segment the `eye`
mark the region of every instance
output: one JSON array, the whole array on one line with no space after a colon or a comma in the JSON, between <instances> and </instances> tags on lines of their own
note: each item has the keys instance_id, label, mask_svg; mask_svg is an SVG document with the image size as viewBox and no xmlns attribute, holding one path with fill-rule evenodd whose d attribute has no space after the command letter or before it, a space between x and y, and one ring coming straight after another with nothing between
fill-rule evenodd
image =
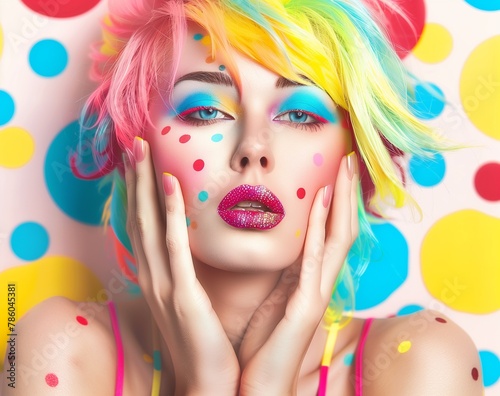
<instances>
[{"instance_id":1,"label":"eye","mask_svg":"<svg viewBox=\"0 0 500 396\"><path fill-rule=\"evenodd\" d=\"M277 115L273 120L276 121L291 125L291 127L312 129L316 130L322 125L326 123L326 120L319 116L304 110L290 110Z\"/></svg>"},{"instance_id":2,"label":"eye","mask_svg":"<svg viewBox=\"0 0 500 396\"><path fill-rule=\"evenodd\" d=\"M232 120L234 118L214 107L195 107L187 110L179 114L178 117L185 122L192 123L196 125L208 125L214 122L221 120Z\"/></svg>"}]
</instances>

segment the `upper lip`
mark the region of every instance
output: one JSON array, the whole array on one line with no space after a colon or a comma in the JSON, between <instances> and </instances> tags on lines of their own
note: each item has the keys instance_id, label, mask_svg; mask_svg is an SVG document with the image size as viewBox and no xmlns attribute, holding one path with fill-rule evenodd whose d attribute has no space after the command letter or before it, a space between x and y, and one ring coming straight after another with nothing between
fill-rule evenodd
<instances>
[{"instance_id":1,"label":"upper lip","mask_svg":"<svg viewBox=\"0 0 500 396\"><path fill-rule=\"evenodd\" d=\"M284 214L284 208L280 201L273 192L263 185L253 185L243 184L233 189L226 194L219 204L218 211L222 211L230 209L236 206L252 208L259 210L268 211L265 209L277 214Z\"/></svg>"}]
</instances>

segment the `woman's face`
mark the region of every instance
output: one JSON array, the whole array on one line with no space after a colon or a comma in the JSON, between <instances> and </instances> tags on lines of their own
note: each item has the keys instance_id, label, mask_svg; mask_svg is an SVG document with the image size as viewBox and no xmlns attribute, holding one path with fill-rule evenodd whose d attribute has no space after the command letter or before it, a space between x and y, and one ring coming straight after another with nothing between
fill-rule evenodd
<instances>
[{"instance_id":1,"label":"woman's face","mask_svg":"<svg viewBox=\"0 0 500 396\"><path fill-rule=\"evenodd\" d=\"M238 53L233 53L241 79L241 89L237 88L235 81L225 68L223 58L209 59L209 48L199 29L190 26L175 79L172 106L167 105L167 98L160 95L152 100L150 109L155 128L147 131L145 137L151 147L159 191L163 192L161 185L162 172L169 172L178 178L184 195L190 244L194 259L217 268L236 271L280 270L290 265L300 257L308 224L308 217L315 194L323 186L334 185L340 161L349 146L347 133L340 125L340 115L330 97L319 87L299 85L283 78Z\"/></svg>"}]
</instances>

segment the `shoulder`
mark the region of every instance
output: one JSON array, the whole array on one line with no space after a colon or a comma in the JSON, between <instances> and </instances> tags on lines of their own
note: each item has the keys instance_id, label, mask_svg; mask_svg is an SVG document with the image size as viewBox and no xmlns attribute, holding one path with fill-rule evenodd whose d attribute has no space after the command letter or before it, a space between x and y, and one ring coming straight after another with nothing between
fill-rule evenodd
<instances>
[{"instance_id":1,"label":"shoulder","mask_svg":"<svg viewBox=\"0 0 500 396\"><path fill-rule=\"evenodd\" d=\"M407 396L420 395L435 396L442 395L469 396L482 395L483 390L480 369L480 362L476 347L470 337L457 325L452 320L437 312L429 310L424 310L411 315L375 321L368 336L364 352L362 381L364 396L392 395Z\"/></svg>"},{"instance_id":2,"label":"shoulder","mask_svg":"<svg viewBox=\"0 0 500 396\"><path fill-rule=\"evenodd\" d=\"M6 355L4 370L14 367L14 387L8 384L13 381L4 383L2 390L6 396L12 394L36 394L42 396L53 392L56 386L61 394L86 395L93 393L102 394L113 394L114 386L115 351L113 334L110 327L106 305L90 303L77 303L62 297L53 297L37 305L23 316L16 325L12 339L15 346L14 357Z\"/></svg>"}]
</instances>

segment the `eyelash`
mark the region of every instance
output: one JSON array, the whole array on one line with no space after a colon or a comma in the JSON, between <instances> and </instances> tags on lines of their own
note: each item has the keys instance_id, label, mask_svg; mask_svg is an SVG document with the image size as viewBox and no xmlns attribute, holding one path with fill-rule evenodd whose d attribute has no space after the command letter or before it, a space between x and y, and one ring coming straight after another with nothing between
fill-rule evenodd
<instances>
[{"instance_id":1,"label":"eyelash","mask_svg":"<svg viewBox=\"0 0 500 396\"><path fill-rule=\"evenodd\" d=\"M177 117L184 122L188 123L195 126L205 126L214 124L222 120L233 120L235 119L222 111L212 106L200 106L186 110L178 115ZM300 112L314 119L315 121L307 123L303 123L281 120L276 120L278 122L286 124L297 129L312 131L314 132L319 130L327 121L312 113L301 109L294 110L289 110L276 115L275 119L294 112ZM190 115L202 110L213 110L224 115L225 118L220 118L206 119L206 120L189 117Z\"/></svg>"},{"instance_id":2,"label":"eyelash","mask_svg":"<svg viewBox=\"0 0 500 396\"><path fill-rule=\"evenodd\" d=\"M184 122L188 123L195 126L204 126L211 125L222 120L231 120L235 119L224 112L214 107L210 106L200 106L198 107L188 109L177 115L178 118ZM220 118L208 119L206 120L189 117L190 115L202 110L213 110L224 115L225 118Z\"/></svg>"}]
</instances>

